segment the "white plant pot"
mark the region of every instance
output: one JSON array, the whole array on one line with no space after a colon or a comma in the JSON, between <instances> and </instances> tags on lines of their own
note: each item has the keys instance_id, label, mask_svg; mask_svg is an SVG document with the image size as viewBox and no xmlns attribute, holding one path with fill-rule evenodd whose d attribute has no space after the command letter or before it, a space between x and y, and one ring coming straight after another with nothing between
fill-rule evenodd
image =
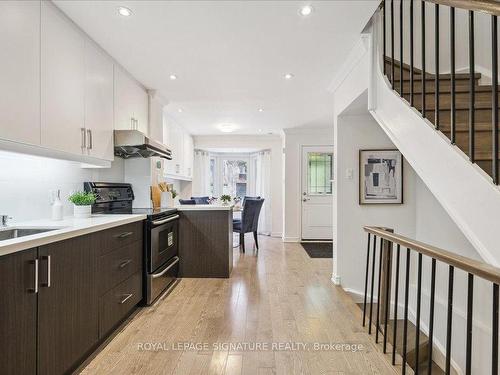
<instances>
[{"instance_id":1,"label":"white plant pot","mask_svg":"<svg viewBox=\"0 0 500 375\"><path fill-rule=\"evenodd\" d=\"M77 218L82 219L89 218L91 215L91 205L87 205L83 206L74 205L74 217Z\"/></svg>"}]
</instances>

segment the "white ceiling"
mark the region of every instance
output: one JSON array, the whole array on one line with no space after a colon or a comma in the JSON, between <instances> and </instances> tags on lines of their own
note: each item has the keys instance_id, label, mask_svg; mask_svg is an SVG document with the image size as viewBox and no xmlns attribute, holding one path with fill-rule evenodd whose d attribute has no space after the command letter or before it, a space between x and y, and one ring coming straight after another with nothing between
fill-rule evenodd
<instances>
[{"instance_id":1,"label":"white ceiling","mask_svg":"<svg viewBox=\"0 0 500 375\"><path fill-rule=\"evenodd\" d=\"M284 128L303 126L328 126L333 124L333 108L332 95L326 90L378 4L379 0L361 1L312 1L313 13L305 18L297 12L307 2L299 1L77 1L55 0L58 6L140 81L148 88L155 89L169 101L166 111L193 134L221 134L217 128L219 123L233 123L238 127L237 134L275 133ZM117 14L117 6L126 6L134 12L128 19ZM282 75L289 72L295 74L293 79L285 80ZM175 82L169 79L170 73L179 76Z\"/></svg>"}]
</instances>

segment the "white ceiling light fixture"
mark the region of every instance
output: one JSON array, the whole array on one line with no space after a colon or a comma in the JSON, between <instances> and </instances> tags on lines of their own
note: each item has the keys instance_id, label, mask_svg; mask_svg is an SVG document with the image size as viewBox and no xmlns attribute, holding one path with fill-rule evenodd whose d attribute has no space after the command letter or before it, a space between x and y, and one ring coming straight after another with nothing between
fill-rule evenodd
<instances>
[{"instance_id":1,"label":"white ceiling light fixture","mask_svg":"<svg viewBox=\"0 0 500 375\"><path fill-rule=\"evenodd\" d=\"M180 107L178 110L179 113L182 113L183 111L182 107L181 109Z\"/></svg>"},{"instance_id":2,"label":"white ceiling light fixture","mask_svg":"<svg viewBox=\"0 0 500 375\"><path fill-rule=\"evenodd\" d=\"M221 132L228 133L234 132L237 128L238 127L234 124L228 123L218 124L218 128Z\"/></svg>"},{"instance_id":3,"label":"white ceiling light fixture","mask_svg":"<svg viewBox=\"0 0 500 375\"><path fill-rule=\"evenodd\" d=\"M258 111L258 112L262 112L265 110L263 108L259 108Z\"/></svg>"},{"instance_id":4,"label":"white ceiling light fixture","mask_svg":"<svg viewBox=\"0 0 500 375\"><path fill-rule=\"evenodd\" d=\"M134 13L128 8L123 6L119 6L121 7L118 7L118 11L119 15L123 16L124 17L128 17L132 15Z\"/></svg>"},{"instance_id":5,"label":"white ceiling light fixture","mask_svg":"<svg viewBox=\"0 0 500 375\"><path fill-rule=\"evenodd\" d=\"M310 5L303 5L305 6L301 7L299 12L300 14L301 15L305 17L311 15L313 11L313 7Z\"/></svg>"},{"instance_id":6,"label":"white ceiling light fixture","mask_svg":"<svg viewBox=\"0 0 500 375\"><path fill-rule=\"evenodd\" d=\"M295 76L291 73L286 73L284 76L284 77L286 80L290 80Z\"/></svg>"},{"instance_id":7,"label":"white ceiling light fixture","mask_svg":"<svg viewBox=\"0 0 500 375\"><path fill-rule=\"evenodd\" d=\"M170 80L176 80L177 79L177 75L173 74L172 74L169 76Z\"/></svg>"}]
</instances>

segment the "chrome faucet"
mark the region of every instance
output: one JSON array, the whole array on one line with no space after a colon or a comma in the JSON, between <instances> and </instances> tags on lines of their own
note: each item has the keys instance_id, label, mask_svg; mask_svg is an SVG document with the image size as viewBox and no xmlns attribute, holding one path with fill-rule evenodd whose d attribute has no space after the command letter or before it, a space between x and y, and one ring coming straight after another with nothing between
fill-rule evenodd
<instances>
[{"instance_id":1,"label":"chrome faucet","mask_svg":"<svg viewBox=\"0 0 500 375\"><path fill-rule=\"evenodd\" d=\"M12 219L12 217L10 217L7 215L0 215L1 221L1 225L2 227L6 227L8 224L9 219Z\"/></svg>"}]
</instances>

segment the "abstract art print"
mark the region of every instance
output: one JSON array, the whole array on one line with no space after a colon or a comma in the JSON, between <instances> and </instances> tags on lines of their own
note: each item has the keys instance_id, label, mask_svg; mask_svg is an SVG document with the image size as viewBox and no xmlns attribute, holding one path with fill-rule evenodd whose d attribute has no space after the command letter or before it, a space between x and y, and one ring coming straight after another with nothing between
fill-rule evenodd
<instances>
[{"instance_id":1,"label":"abstract art print","mask_svg":"<svg viewBox=\"0 0 500 375\"><path fill-rule=\"evenodd\" d=\"M397 150L360 150L359 155L360 170L359 187L359 204L403 204L403 161L402 154Z\"/></svg>"}]
</instances>

